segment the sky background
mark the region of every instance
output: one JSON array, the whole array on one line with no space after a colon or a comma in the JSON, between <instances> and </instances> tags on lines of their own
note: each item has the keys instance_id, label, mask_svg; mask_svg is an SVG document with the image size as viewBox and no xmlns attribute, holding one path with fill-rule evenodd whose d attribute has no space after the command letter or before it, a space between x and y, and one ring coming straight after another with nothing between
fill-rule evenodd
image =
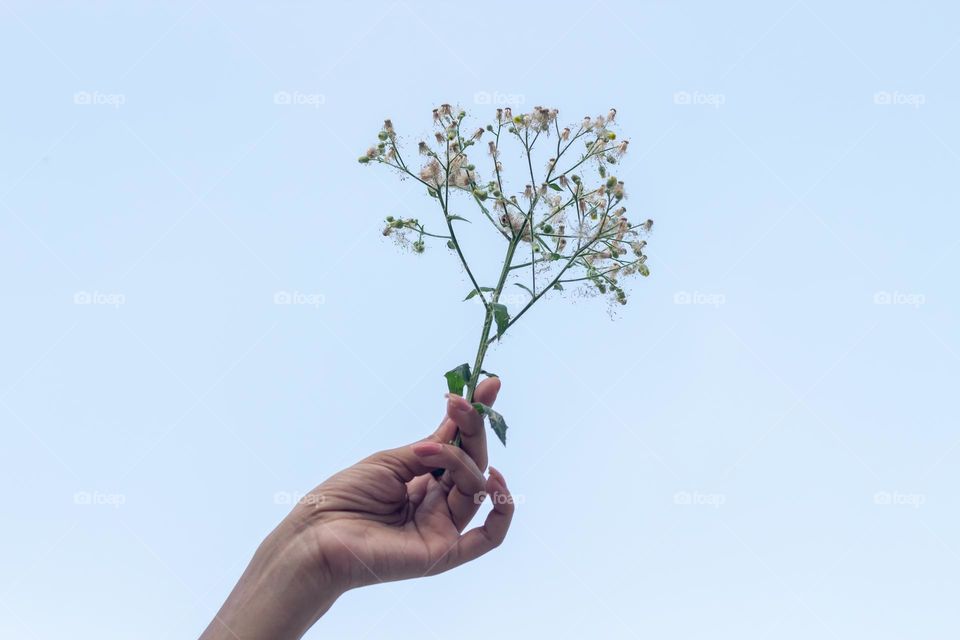
<instances>
[{"instance_id":1,"label":"sky background","mask_svg":"<svg viewBox=\"0 0 960 640\"><path fill-rule=\"evenodd\" d=\"M0 1L0 299L0 481L0 638L190 638L201 633L260 542L304 492L361 456L425 436L443 415L444 371L473 357L482 315L452 254L436 243L421 257L399 251L379 234L384 215L437 219L433 204L413 182L355 162L388 116L409 145L430 131L431 108L456 102L485 123L497 105L556 107L570 123L614 108L632 150L617 172L627 183L631 217L657 221L648 246L651 277L630 283L631 300L611 321L605 301L572 295L540 303L487 358L504 382L498 406L511 425L509 447L490 446L520 503L507 543L478 562L439 577L367 588L346 594L306 637L373 638L947 638L959 635L960 566L957 276L960 260L959 12L950 2L621 2L453 4L412 0L352 3L100 2L91 4ZM502 248L491 230L478 224L466 246L491 281Z\"/></svg>"}]
</instances>

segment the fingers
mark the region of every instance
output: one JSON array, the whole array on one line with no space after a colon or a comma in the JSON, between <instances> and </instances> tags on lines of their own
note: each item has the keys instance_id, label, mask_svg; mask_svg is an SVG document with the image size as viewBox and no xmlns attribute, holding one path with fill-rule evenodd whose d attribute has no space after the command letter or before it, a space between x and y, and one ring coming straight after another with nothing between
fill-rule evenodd
<instances>
[{"instance_id":1,"label":"fingers","mask_svg":"<svg viewBox=\"0 0 960 640\"><path fill-rule=\"evenodd\" d=\"M488 460L486 433L484 429L483 418L464 398L453 395L448 396L447 415L459 428L461 436L461 446L470 456L481 471L486 469ZM500 379L491 376L479 384L474 394L474 401L490 406L495 402L501 386Z\"/></svg>"},{"instance_id":2,"label":"fingers","mask_svg":"<svg viewBox=\"0 0 960 640\"><path fill-rule=\"evenodd\" d=\"M407 446L382 451L369 456L364 462L378 464L388 468L395 473L402 482L406 483L437 468L443 468L443 465L435 466L429 466L427 460L414 452L414 447L432 444L450 446L446 444L451 440L456 429L456 425L447 417L435 433L422 440Z\"/></svg>"},{"instance_id":3,"label":"fingers","mask_svg":"<svg viewBox=\"0 0 960 640\"><path fill-rule=\"evenodd\" d=\"M500 545L506 537L514 512L514 501L506 486L505 480L500 472L491 467L485 488L494 506L482 526L475 528L460 536L456 543L428 570L427 575L434 575L456 567L480 557Z\"/></svg>"},{"instance_id":4,"label":"fingers","mask_svg":"<svg viewBox=\"0 0 960 640\"><path fill-rule=\"evenodd\" d=\"M447 415L434 433L427 437L426 440L444 443L448 443L452 441L456 434L457 426L453 419Z\"/></svg>"},{"instance_id":5,"label":"fingers","mask_svg":"<svg viewBox=\"0 0 960 640\"><path fill-rule=\"evenodd\" d=\"M454 484L451 493L456 493L469 500L473 503L474 497L484 489L484 477L472 459L461 449L452 445L427 441L414 444L411 449L428 471L433 469L442 468L446 470L446 474Z\"/></svg>"}]
</instances>

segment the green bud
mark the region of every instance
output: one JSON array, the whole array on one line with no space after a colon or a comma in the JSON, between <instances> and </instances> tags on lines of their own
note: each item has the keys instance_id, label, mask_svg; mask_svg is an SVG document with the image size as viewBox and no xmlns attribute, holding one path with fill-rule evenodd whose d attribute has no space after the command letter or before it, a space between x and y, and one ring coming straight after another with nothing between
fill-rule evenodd
<instances>
[{"instance_id":1,"label":"green bud","mask_svg":"<svg viewBox=\"0 0 960 640\"><path fill-rule=\"evenodd\" d=\"M617 178L614 176L610 176L607 180L605 185L609 188L613 188L617 183Z\"/></svg>"},{"instance_id":2,"label":"green bud","mask_svg":"<svg viewBox=\"0 0 960 640\"><path fill-rule=\"evenodd\" d=\"M388 139L388 135L385 131L381 131L378 135L378 138L382 141L384 141Z\"/></svg>"},{"instance_id":3,"label":"green bud","mask_svg":"<svg viewBox=\"0 0 960 640\"><path fill-rule=\"evenodd\" d=\"M358 158L358 162L362 164L365 164L370 162L370 158L365 155Z\"/></svg>"}]
</instances>

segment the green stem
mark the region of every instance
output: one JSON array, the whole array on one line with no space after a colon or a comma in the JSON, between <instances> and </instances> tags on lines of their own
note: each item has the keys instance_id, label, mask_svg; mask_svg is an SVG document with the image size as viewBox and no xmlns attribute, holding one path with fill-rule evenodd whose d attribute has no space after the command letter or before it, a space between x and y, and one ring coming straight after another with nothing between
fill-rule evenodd
<instances>
[{"instance_id":1,"label":"green stem","mask_svg":"<svg viewBox=\"0 0 960 640\"><path fill-rule=\"evenodd\" d=\"M467 386L465 397L468 402L473 402L473 396L478 385L484 360L487 350L492 342L490 335L494 321L494 313L493 304L497 303L504 287L508 276L515 252L520 240L518 235L510 240L499 279L491 297L491 303L485 307L485 316L474 364ZM460 446L461 437L459 429L453 441L454 446Z\"/></svg>"}]
</instances>

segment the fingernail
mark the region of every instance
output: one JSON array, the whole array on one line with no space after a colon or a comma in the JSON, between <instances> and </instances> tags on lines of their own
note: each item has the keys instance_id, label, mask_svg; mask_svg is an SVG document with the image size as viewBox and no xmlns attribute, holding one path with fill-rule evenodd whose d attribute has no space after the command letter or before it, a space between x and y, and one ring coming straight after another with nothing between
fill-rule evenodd
<instances>
[{"instance_id":1,"label":"fingernail","mask_svg":"<svg viewBox=\"0 0 960 640\"><path fill-rule=\"evenodd\" d=\"M443 446L441 443L433 442L424 442L413 445L412 449L415 454L419 456L430 456L438 454L443 450Z\"/></svg>"}]
</instances>

